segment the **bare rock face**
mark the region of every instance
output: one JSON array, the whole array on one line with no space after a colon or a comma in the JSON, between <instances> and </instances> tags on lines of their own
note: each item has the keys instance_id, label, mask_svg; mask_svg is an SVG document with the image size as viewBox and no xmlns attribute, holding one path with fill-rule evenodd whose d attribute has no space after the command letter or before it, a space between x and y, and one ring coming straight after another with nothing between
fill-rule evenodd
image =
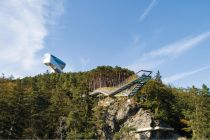
<instances>
[{"instance_id":1,"label":"bare rock face","mask_svg":"<svg viewBox=\"0 0 210 140\"><path fill-rule=\"evenodd\" d=\"M151 113L147 110L143 110L141 107L136 114L128 119L124 124L125 127L131 128L135 130L141 129L150 128L152 121L152 117ZM130 132L129 137L142 139L146 139L151 137L151 132L147 131L149 132L144 133L144 132L140 135L137 133L131 133ZM123 137L127 137L129 136L125 136Z\"/></svg>"},{"instance_id":2,"label":"bare rock face","mask_svg":"<svg viewBox=\"0 0 210 140\"><path fill-rule=\"evenodd\" d=\"M177 139L174 134L173 128L161 121L153 119L152 114L149 110L145 110L139 105L132 100L131 102L128 102L127 99L117 99L113 101L113 99L110 99L110 104L109 102L109 98L104 101L106 102L104 114L105 118L105 124L106 124L103 129L104 138L107 139Z\"/></svg>"}]
</instances>

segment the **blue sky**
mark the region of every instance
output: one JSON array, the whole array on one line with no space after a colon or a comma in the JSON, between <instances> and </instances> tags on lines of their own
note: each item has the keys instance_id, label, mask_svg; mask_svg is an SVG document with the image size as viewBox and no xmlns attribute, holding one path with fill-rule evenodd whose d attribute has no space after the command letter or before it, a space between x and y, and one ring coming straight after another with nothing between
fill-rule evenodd
<instances>
[{"instance_id":1,"label":"blue sky","mask_svg":"<svg viewBox=\"0 0 210 140\"><path fill-rule=\"evenodd\" d=\"M125 67L135 71L142 69L146 69L155 71L160 70L164 82L176 86L188 87L193 85L200 86L204 83L210 86L210 0L193 0L189 1L177 0L134 0L130 1L126 0L49 0L0 0L1 7L0 10L0 50L0 72L9 75L13 74L14 76L19 77L34 75L45 72L47 68L42 63L43 56L46 52L51 53L65 61L68 64L64 71L83 71L92 69L100 65L108 65Z\"/></svg>"}]
</instances>

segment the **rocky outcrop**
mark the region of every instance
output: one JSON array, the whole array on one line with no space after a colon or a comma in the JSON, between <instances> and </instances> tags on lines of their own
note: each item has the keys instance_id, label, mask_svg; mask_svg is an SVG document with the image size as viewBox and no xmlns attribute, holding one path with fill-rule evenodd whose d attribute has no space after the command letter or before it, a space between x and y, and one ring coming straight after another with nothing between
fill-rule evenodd
<instances>
[{"instance_id":1,"label":"rocky outcrop","mask_svg":"<svg viewBox=\"0 0 210 140\"><path fill-rule=\"evenodd\" d=\"M114 102L111 99L111 102L109 106L106 106L106 109L104 113L105 116L105 120L106 124L104 128L104 134L107 139L113 139L113 137L115 133L120 131L121 128L124 124L131 116L136 114L140 107L136 104L130 104L129 102L122 100L118 100ZM107 100L106 103L108 102Z\"/></svg>"},{"instance_id":2,"label":"rocky outcrop","mask_svg":"<svg viewBox=\"0 0 210 140\"><path fill-rule=\"evenodd\" d=\"M152 113L148 110L144 110L140 105L136 103L132 100L128 100L124 98L119 99L105 98L103 101L99 102L99 106L104 106L104 118L105 124L102 130L103 130L103 134L105 139L158 139L176 139L173 129L170 126L163 122L158 120L154 120L152 116Z\"/></svg>"}]
</instances>

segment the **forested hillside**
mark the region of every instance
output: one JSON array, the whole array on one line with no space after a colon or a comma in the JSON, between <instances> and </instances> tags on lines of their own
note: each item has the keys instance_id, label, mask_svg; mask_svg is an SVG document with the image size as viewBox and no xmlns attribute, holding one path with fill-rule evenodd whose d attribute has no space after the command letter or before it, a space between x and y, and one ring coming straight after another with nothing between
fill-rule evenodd
<instances>
[{"instance_id":1,"label":"forested hillside","mask_svg":"<svg viewBox=\"0 0 210 140\"><path fill-rule=\"evenodd\" d=\"M52 74L47 73L33 77L28 77L21 79L9 79L2 77L0 80L0 139L10 139L39 138L43 139L58 138L72 138L77 139L102 138L101 134L96 130L103 128L102 110L94 110L99 99L89 96L89 92L97 88L107 86L113 86L117 85L133 74L134 72L119 67L101 66L90 71L74 73ZM170 124L181 135L189 138L200 139L205 139L210 138L210 97L209 88L204 84L201 90L199 89L193 86L193 87L186 89L171 87L162 83L160 74L158 73L152 80L148 82L134 98L143 108L151 110L155 118L162 120Z\"/></svg>"}]
</instances>

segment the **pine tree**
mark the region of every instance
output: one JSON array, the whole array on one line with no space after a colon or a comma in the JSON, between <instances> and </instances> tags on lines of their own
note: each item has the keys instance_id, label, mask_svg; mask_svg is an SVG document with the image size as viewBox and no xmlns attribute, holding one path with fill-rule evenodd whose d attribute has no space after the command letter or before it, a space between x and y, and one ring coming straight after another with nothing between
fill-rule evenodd
<instances>
[{"instance_id":1,"label":"pine tree","mask_svg":"<svg viewBox=\"0 0 210 140\"><path fill-rule=\"evenodd\" d=\"M155 80L161 83L162 83L162 78L161 80L162 76L160 74L159 70L158 70L155 76Z\"/></svg>"},{"instance_id":2,"label":"pine tree","mask_svg":"<svg viewBox=\"0 0 210 140\"><path fill-rule=\"evenodd\" d=\"M209 118L210 120L209 101L210 101L208 96L207 95L209 91L207 86L203 85L203 88L200 90L196 88L195 87L195 86L192 87L189 92L190 92L190 99L185 99L187 106L184 110L183 112L185 117L187 121L187 124L192 132L192 138L195 139L208 139L209 137Z\"/></svg>"}]
</instances>

